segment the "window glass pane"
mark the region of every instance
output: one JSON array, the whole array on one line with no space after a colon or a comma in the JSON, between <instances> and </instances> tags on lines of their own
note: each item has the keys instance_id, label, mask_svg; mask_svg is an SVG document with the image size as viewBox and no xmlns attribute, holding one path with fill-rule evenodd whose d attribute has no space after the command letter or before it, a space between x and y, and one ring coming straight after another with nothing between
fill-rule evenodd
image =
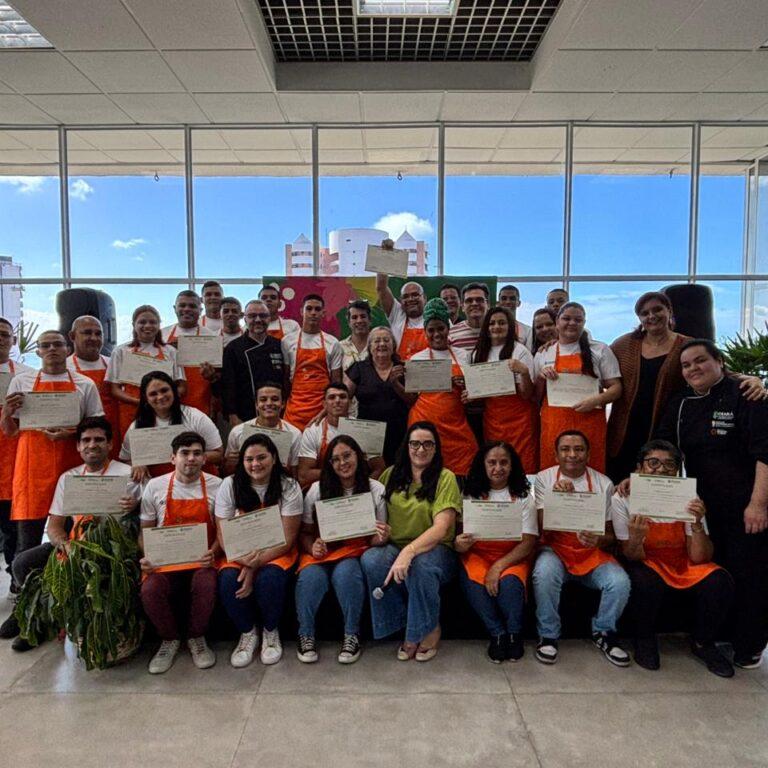
<instances>
[{"instance_id":1,"label":"window glass pane","mask_svg":"<svg viewBox=\"0 0 768 768\"><path fill-rule=\"evenodd\" d=\"M187 272L183 131L177 130L80 130L68 132L68 156L70 187L70 232L73 276L155 277L184 276Z\"/></svg>"},{"instance_id":2,"label":"window glass pane","mask_svg":"<svg viewBox=\"0 0 768 768\"><path fill-rule=\"evenodd\" d=\"M762 281L755 281L745 283L745 302L746 310L745 327L747 330L752 329L756 329L764 333L768 331L768 282Z\"/></svg>"},{"instance_id":3,"label":"window glass pane","mask_svg":"<svg viewBox=\"0 0 768 768\"><path fill-rule=\"evenodd\" d=\"M445 269L448 274L475 274L556 275L562 272L563 241L565 129L522 127L457 128L446 128L445 231Z\"/></svg>"},{"instance_id":4,"label":"window glass pane","mask_svg":"<svg viewBox=\"0 0 768 768\"><path fill-rule=\"evenodd\" d=\"M287 253L291 243L302 236L312 238L312 194L311 131L288 129L246 129L204 130L192 131L192 145L196 274L203 277L217 278L285 274Z\"/></svg>"},{"instance_id":5,"label":"window glass pane","mask_svg":"<svg viewBox=\"0 0 768 768\"><path fill-rule=\"evenodd\" d=\"M364 275L366 245L380 243L383 238L392 237L398 247L409 251L409 274L436 274L437 258L437 128L370 129L320 129L319 134L320 187L320 274ZM293 240L289 274L306 274L306 252L311 250L311 234L306 238Z\"/></svg>"},{"instance_id":6,"label":"window glass pane","mask_svg":"<svg viewBox=\"0 0 768 768\"><path fill-rule=\"evenodd\" d=\"M686 274L688 257L691 129L686 127L648 128L578 127L575 132L571 254L573 275Z\"/></svg>"},{"instance_id":7,"label":"window glass pane","mask_svg":"<svg viewBox=\"0 0 768 768\"><path fill-rule=\"evenodd\" d=\"M11 351L11 357L35 368L40 368L40 359L35 352L33 345L39 334L44 331L59 328L59 317L55 310L55 296L62 288L62 284L31 284L23 287L13 286L13 303L20 302L19 314L15 319L9 318L17 327L17 339L20 343ZM4 299L9 286L3 286ZM23 321L23 327L18 326L19 321Z\"/></svg>"},{"instance_id":8,"label":"window glass pane","mask_svg":"<svg viewBox=\"0 0 768 768\"><path fill-rule=\"evenodd\" d=\"M517 311L517 319L529 325L531 324L533 313L546 305L546 296L549 291L555 288L562 288L562 282L516 282L500 279L497 283L497 295L506 286L511 284L518 288L521 304ZM497 298L493 303L499 303Z\"/></svg>"},{"instance_id":9,"label":"window glass pane","mask_svg":"<svg viewBox=\"0 0 768 768\"><path fill-rule=\"evenodd\" d=\"M34 131L9 130L0 132L0 277L58 277L62 275L58 135L56 131L44 130Z\"/></svg>"},{"instance_id":10,"label":"window glass pane","mask_svg":"<svg viewBox=\"0 0 768 768\"><path fill-rule=\"evenodd\" d=\"M729 281L702 281L702 285L708 285L713 292L715 328L715 340L721 344L726 337L732 337L741 330L743 313L742 304L744 282L736 280Z\"/></svg>"}]
</instances>

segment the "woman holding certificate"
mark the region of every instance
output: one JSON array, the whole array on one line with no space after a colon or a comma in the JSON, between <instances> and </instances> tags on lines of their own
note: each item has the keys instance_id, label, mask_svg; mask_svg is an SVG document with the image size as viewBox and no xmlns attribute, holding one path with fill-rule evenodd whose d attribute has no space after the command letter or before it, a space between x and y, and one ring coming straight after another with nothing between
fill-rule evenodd
<instances>
[{"instance_id":1,"label":"woman holding certificate","mask_svg":"<svg viewBox=\"0 0 768 768\"><path fill-rule=\"evenodd\" d=\"M446 359L451 361L451 389L447 391L421 392L410 411L408 423L411 428L417 422L428 421L436 425L442 445L442 460L447 469L459 476L466 475L478 446L466 416L462 396L465 391L462 364L468 364L468 354L464 349L451 349L448 342L449 314L447 306L442 299L432 299L425 305L423 317L428 346L410 357L412 361Z\"/></svg>"},{"instance_id":2,"label":"woman holding certificate","mask_svg":"<svg viewBox=\"0 0 768 768\"><path fill-rule=\"evenodd\" d=\"M222 442L219 432L211 419L196 408L181 404L176 382L164 372L157 371L146 374L142 379L139 394L139 401L134 420L126 431L119 456L121 460L131 463L133 479L138 482L167 473L170 465L164 461L149 462L151 450L146 455L137 448L132 448L131 436L135 434L135 430L175 427L174 434L186 430L197 432L206 441L206 470L217 474L217 467L222 457ZM161 440L167 438L164 434L152 433L153 438ZM168 457L170 457L170 438L168 442Z\"/></svg>"},{"instance_id":3,"label":"woman holding certificate","mask_svg":"<svg viewBox=\"0 0 768 768\"><path fill-rule=\"evenodd\" d=\"M112 395L119 403L120 435L124 435L136 416L136 409L139 404L139 386L143 375L154 369L147 367L150 360L160 370L172 377L182 391L185 386L185 377L183 369L176 364L176 349L164 343L161 331L161 319L158 311L150 305L141 305L134 310L132 318L133 337L130 342L118 345L113 351L109 359L104 382L109 382Z\"/></svg>"},{"instance_id":4,"label":"woman holding certificate","mask_svg":"<svg viewBox=\"0 0 768 768\"><path fill-rule=\"evenodd\" d=\"M628 610L635 620L635 662L646 669L657 670L660 665L658 646L654 629L655 620L665 596L671 593L683 594L695 602L695 626L691 647L693 653L715 674L722 677L733 677L734 669L715 644L729 609L733 592L733 582L728 573L712 562L713 546L707 532L704 503L696 496L680 508L678 518L667 517L668 511L657 507L654 511L663 512L663 516L653 517L634 513L631 497L613 496L611 511L614 532L626 561L625 566L632 585ZM639 452L636 470L642 476L630 484L640 483L647 476L678 477L682 462L681 454L675 446L664 440L653 440L644 445ZM682 520L683 515L692 519Z\"/></svg>"},{"instance_id":5,"label":"woman holding certificate","mask_svg":"<svg viewBox=\"0 0 768 768\"><path fill-rule=\"evenodd\" d=\"M532 474L538 470L537 420L537 408L533 401L535 393L533 383L533 357L526 347L516 339L514 319L508 310L502 307L495 307L486 314L481 327L480 337L472 354L472 364L507 360L515 379L515 394L501 395L485 398L483 416L483 433L486 441L507 442L512 446L522 462L525 473Z\"/></svg>"},{"instance_id":6,"label":"woman holding certificate","mask_svg":"<svg viewBox=\"0 0 768 768\"><path fill-rule=\"evenodd\" d=\"M217 496L215 512L220 541L228 558L221 568L219 582L219 595L228 615L242 635L230 658L233 668L249 666L259 645L259 623L263 629L260 657L263 664L270 665L280 661L283 652L278 626L283 610L287 586L297 559L296 544L303 510L301 489L296 481L288 475L280 460L277 448L270 438L263 434L255 434L243 441L234 474L224 480ZM242 532L237 533L228 545L227 526L242 516L259 525L251 529L253 548L248 552L233 554L233 546L242 546Z\"/></svg>"},{"instance_id":7,"label":"woman holding certificate","mask_svg":"<svg viewBox=\"0 0 768 768\"><path fill-rule=\"evenodd\" d=\"M530 563L538 538L538 524L534 497L520 459L512 447L504 442L488 443L476 454L469 474L466 479L463 530L456 538L455 545L463 567L459 575L468 601L483 622L491 637L487 655L494 664L507 660L516 661L523 657L523 613ZM482 518L476 521L469 518L467 500L498 503L496 514L501 513L511 519L515 518L515 539L496 540L483 534Z\"/></svg>"},{"instance_id":8,"label":"woman holding certificate","mask_svg":"<svg viewBox=\"0 0 768 768\"><path fill-rule=\"evenodd\" d=\"M383 484L370 478L364 454L355 440L345 435L339 435L330 442L322 466L320 480L313 483L305 497L300 542L302 553L299 562L296 589L296 604L299 627L297 654L300 661L310 663L318 660L315 638L315 616L324 597L332 585L344 616L344 637L338 657L339 663L350 664L358 660L361 650L359 639L360 620L366 596L365 583L359 557L371 546L382 546L389 540L389 530ZM360 531L359 535L340 538L331 536L332 529L349 530L350 524ZM325 540L321 535L323 530L327 531Z\"/></svg>"},{"instance_id":9,"label":"woman holding certificate","mask_svg":"<svg viewBox=\"0 0 768 768\"><path fill-rule=\"evenodd\" d=\"M390 544L368 549L360 559L372 597L371 608L374 638L385 638L405 628L405 639L396 653L399 660L430 661L436 654L440 636L440 588L454 577L457 565L453 545L456 514L461 507L461 496L454 473L443 467L438 429L431 422L417 422L409 428L394 465L386 469L380 478L385 487L390 537Z\"/></svg>"},{"instance_id":10,"label":"woman holding certificate","mask_svg":"<svg viewBox=\"0 0 768 768\"><path fill-rule=\"evenodd\" d=\"M619 398L622 392L621 373L617 359L609 347L602 342L591 340L584 328L586 316L583 306L575 302L567 302L561 306L557 315L557 343L538 351L534 359L534 369L538 399L542 401L540 439L540 467L547 468L555 462L553 447L557 436L567 430L579 430L587 436L591 447L591 466L600 473L605 471L606 420L604 407ZM571 375L567 380L563 374Z\"/></svg>"}]
</instances>

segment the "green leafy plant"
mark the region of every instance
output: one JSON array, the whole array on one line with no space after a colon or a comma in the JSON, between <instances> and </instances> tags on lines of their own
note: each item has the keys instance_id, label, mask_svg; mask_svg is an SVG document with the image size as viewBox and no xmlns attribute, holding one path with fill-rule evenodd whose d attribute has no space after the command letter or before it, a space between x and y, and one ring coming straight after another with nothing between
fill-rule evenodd
<instances>
[{"instance_id":1,"label":"green leafy plant","mask_svg":"<svg viewBox=\"0 0 768 768\"><path fill-rule=\"evenodd\" d=\"M16 615L24 638L33 645L55 637L62 628L77 647L87 669L103 669L133 653L139 645L143 627L139 592L140 582L139 553L134 526L127 519L105 517L81 521L78 538L71 541L68 555L54 549L44 568L29 574L17 602Z\"/></svg>"},{"instance_id":2,"label":"green leafy plant","mask_svg":"<svg viewBox=\"0 0 768 768\"><path fill-rule=\"evenodd\" d=\"M39 324L31 322L27 322L20 320L17 326L14 330L14 334L17 339L17 345L19 350L19 354L22 355L35 352L37 348L37 337L39 330Z\"/></svg>"},{"instance_id":3,"label":"green leafy plant","mask_svg":"<svg viewBox=\"0 0 768 768\"><path fill-rule=\"evenodd\" d=\"M756 376L764 380L768 377L768 323L766 323L766 332L758 330L747 331L745 336L738 334L733 338L726 339L723 350L728 369L733 372Z\"/></svg>"}]
</instances>

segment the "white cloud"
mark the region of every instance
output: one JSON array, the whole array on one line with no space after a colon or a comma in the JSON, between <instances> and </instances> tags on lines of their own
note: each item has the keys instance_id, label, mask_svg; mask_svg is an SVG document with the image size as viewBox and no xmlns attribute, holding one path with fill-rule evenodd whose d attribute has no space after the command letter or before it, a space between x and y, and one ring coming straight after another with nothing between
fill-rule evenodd
<instances>
[{"instance_id":1,"label":"white cloud","mask_svg":"<svg viewBox=\"0 0 768 768\"><path fill-rule=\"evenodd\" d=\"M75 179L70 186L70 197L84 202L94 192L94 188L83 179Z\"/></svg>"},{"instance_id":2,"label":"white cloud","mask_svg":"<svg viewBox=\"0 0 768 768\"><path fill-rule=\"evenodd\" d=\"M112 247L119 249L126 250L136 247L138 245L145 244L146 240L142 238L132 238L128 240L123 240L117 239L112 242Z\"/></svg>"},{"instance_id":3,"label":"white cloud","mask_svg":"<svg viewBox=\"0 0 768 768\"><path fill-rule=\"evenodd\" d=\"M131 257L131 259L137 262L143 262L144 260L144 256L145 255L142 254Z\"/></svg>"},{"instance_id":4,"label":"white cloud","mask_svg":"<svg viewBox=\"0 0 768 768\"><path fill-rule=\"evenodd\" d=\"M41 176L0 176L0 183L16 187L18 192L22 194L31 194L40 191L45 181L45 177Z\"/></svg>"},{"instance_id":5,"label":"white cloud","mask_svg":"<svg viewBox=\"0 0 768 768\"><path fill-rule=\"evenodd\" d=\"M400 237L406 229L415 239L423 239L434 233L434 229L431 223L428 219L419 218L414 212L402 211L404 212L389 212L378 220L372 227L384 230L389 233L391 238L396 239Z\"/></svg>"}]
</instances>

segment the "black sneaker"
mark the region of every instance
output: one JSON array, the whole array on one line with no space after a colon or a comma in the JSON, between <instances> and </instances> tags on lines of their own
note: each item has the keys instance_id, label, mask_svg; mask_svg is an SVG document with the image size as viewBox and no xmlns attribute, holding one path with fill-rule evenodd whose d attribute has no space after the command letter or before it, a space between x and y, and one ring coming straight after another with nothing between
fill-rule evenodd
<instances>
[{"instance_id":1,"label":"black sneaker","mask_svg":"<svg viewBox=\"0 0 768 768\"><path fill-rule=\"evenodd\" d=\"M761 666L763 653L762 651L753 655L739 654L735 654L733 661L734 665L742 669L755 669Z\"/></svg>"},{"instance_id":2,"label":"black sneaker","mask_svg":"<svg viewBox=\"0 0 768 768\"><path fill-rule=\"evenodd\" d=\"M361 652L361 646L357 635L353 634L345 634L337 659L339 663L346 664L351 664L355 662L360 658Z\"/></svg>"},{"instance_id":3,"label":"black sneaker","mask_svg":"<svg viewBox=\"0 0 768 768\"><path fill-rule=\"evenodd\" d=\"M593 642L603 653L606 658L613 664L620 667L628 667L631 663L630 656L618 644L615 633L611 632L605 632L601 633L593 633L592 638Z\"/></svg>"},{"instance_id":4,"label":"black sneaker","mask_svg":"<svg viewBox=\"0 0 768 768\"><path fill-rule=\"evenodd\" d=\"M26 639L21 637L22 636L17 636L13 641L11 645L12 650L19 652L24 652L32 650L35 646L31 645Z\"/></svg>"},{"instance_id":5,"label":"black sneaker","mask_svg":"<svg viewBox=\"0 0 768 768\"><path fill-rule=\"evenodd\" d=\"M508 649L505 658L513 662L520 660L524 654L524 648L523 639L521 634L510 634L508 638Z\"/></svg>"},{"instance_id":6,"label":"black sneaker","mask_svg":"<svg viewBox=\"0 0 768 768\"><path fill-rule=\"evenodd\" d=\"M310 636L302 636L300 635L298 639L297 648L297 656L300 661L304 663L315 663L318 659L316 648L315 638Z\"/></svg>"},{"instance_id":7,"label":"black sneaker","mask_svg":"<svg viewBox=\"0 0 768 768\"><path fill-rule=\"evenodd\" d=\"M660 661L657 641L655 637L650 638L637 638L634 645L635 649L634 656L635 663L647 670L658 670L660 667Z\"/></svg>"},{"instance_id":8,"label":"black sneaker","mask_svg":"<svg viewBox=\"0 0 768 768\"><path fill-rule=\"evenodd\" d=\"M691 644L691 650L694 656L704 663L709 671L716 675L726 678L734 677L735 672L733 666L728 660L717 648L714 643L709 643L699 644L693 641Z\"/></svg>"},{"instance_id":9,"label":"black sneaker","mask_svg":"<svg viewBox=\"0 0 768 768\"><path fill-rule=\"evenodd\" d=\"M491 662L497 664L501 663L507 658L508 644L508 636L504 635L493 636L490 641L487 652L488 657Z\"/></svg>"},{"instance_id":10,"label":"black sneaker","mask_svg":"<svg viewBox=\"0 0 768 768\"><path fill-rule=\"evenodd\" d=\"M14 614L12 612L0 626L0 638L5 639L12 639L19 635L20 629L19 624Z\"/></svg>"},{"instance_id":11,"label":"black sneaker","mask_svg":"<svg viewBox=\"0 0 768 768\"><path fill-rule=\"evenodd\" d=\"M22 588L14 581L12 581L9 588L9 595L14 596L20 594Z\"/></svg>"},{"instance_id":12,"label":"black sneaker","mask_svg":"<svg viewBox=\"0 0 768 768\"><path fill-rule=\"evenodd\" d=\"M540 638L535 653L536 659L542 663L550 665L556 663L558 656L558 640L551 638Z\"/></svg>"}]
</instances>

